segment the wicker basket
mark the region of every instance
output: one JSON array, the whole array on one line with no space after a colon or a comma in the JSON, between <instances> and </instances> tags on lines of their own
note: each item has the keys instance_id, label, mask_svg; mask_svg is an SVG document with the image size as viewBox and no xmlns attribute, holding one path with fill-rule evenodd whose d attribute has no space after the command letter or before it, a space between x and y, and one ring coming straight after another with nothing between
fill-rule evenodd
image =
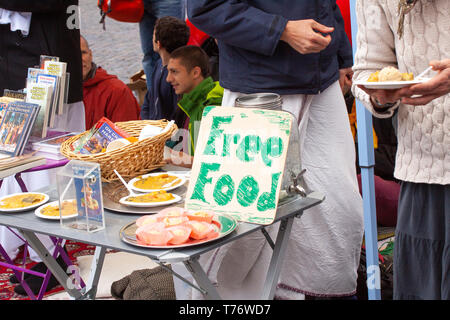
<instances>
[{"instance_id":1,"label":"wicker basket","mask_svg":"<svg viewBox=\"0 0 450 320\"><path fill-rule=\"evenodd\" d=\"M152 170L161 167L166 163L163 160L164 147L165 143L177 129L175 123L167 132L125 146L119 149L104 153L88 155L84 154L76 154L71 151L71 145L88 131L70 138L63 142L60 150L63 155L69 159L99 163L101 168L102 181L109 182L119 179L114 172L115 168L122 177L134 178L139 175L145 174ZM149 124L163 128L168 124L168 120L139 120L137 121L118 122L114 124L124 130L132 136L139 137L142 128Z\"/></svg>"}]
</instances>

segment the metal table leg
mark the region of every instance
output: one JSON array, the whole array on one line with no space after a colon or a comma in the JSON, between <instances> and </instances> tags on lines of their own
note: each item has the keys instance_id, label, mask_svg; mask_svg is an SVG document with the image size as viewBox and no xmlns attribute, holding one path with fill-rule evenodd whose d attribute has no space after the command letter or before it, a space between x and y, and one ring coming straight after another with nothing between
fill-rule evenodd
<instances>
[{"instance_id":1,"label":"metal table leg","mask_svg":"<svg viewBox=\"0 0 450 320\"><path fill-rule=\"evenodd\" d=\"M285 253L287 246L293 223L295 217L290 217L280 221L280 225L272 255L268 271L264 285L261 299L266 300L273 300L279 276L281 270L281 266L284 260Z\"/></svg>"},{"instance_id":2,"label":"metal table leg","mask_svg":"<svg viewBox=\"0 0 450 320\"><path fill-rule=\"evenodd\" d=\"M86 286L86 291L84 299L95 299L98 287L98 284L103 265L105 257L106 252L106 248L97 246L95 250L91 266L90 274L90 278Z\"/></svg>"},{"instance_id":3,"label":"metal table leg","mask_svg":"<svg viewBox=\"0 0 450 320\"><path fill-rule=\"evenodd\" d=\"M64 288L69 294L76 299L83 297L80 291L73 287L72 280L59 265L42 243L33 232L24 230L20 230L20 231L24 237L42 260L50 271Z\"/></svg>"},{"instance_id":4,"label":"metal table leg","mask_svg":"<svg viewBox=\"0 0 450 320\"><path fill-rule=\"evenodd\" d=\"M184 260L184 264L187 269L192 275L199 287L203 289L203 294L206 299L211 300L217 300L221 299L221 298L216 289L211 282L199 263L197 258L185 261Z\"/></svg>"}]
</instances>

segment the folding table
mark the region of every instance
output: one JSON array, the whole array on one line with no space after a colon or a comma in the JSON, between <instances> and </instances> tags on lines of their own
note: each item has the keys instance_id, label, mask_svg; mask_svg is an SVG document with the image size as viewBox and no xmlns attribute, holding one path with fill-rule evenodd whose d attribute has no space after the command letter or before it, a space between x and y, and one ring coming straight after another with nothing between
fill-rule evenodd
<instances>
[{"instance_id":1,"label":"folding table","mask_svg":"<svg viewBox=\"0 0 450 320\"><path fill-rule=\"evenodd\" d=\"M32 210L26 212L0 215L0 224L18 229L23 236L44 262L48 268L73 299L95 299L98 284L107 248L145 256L171 271L176 276L202 292L206 299L219 299L220 297L216 289L209 280L198 260L201 255L253 232L262 231L273 250L272 256L266 277L261 299L273 299L278 279L294 219L300 218L305 210L319 204L324 200L324 196L318 192L314 192L305 197L297 196L293 198L289 198L279 205L274 223L279 222L277 238L273 241L265 231L265 226L261 225L240 222L235 230L227 236L201 245L174 249L170 250L147 248L132 245L121 240L120 233L121 229L141 216L127 213L119 213L105 209L105 229L92 233L61 227L58 220L48 220L37 217ZM96 246L91 268L90 278L84 286L74 282L75 276L67 273L61 268L52 254L42 244L34 233L46 234L58 238L69 239L91 244ZM192 283L170 269L165 265L182 261L197 284ZM56 189L50 187L38 191L46 193L50 196L50 201L57 200L58 195Z\"/></svg>"},{"instance_id":2,"label":"folding table","mask_svg":"<svg viewBox=\"0 0 450 320\"><path fill-rule=\"evenodd\" d=\"M15 266L13 262L0 243L0 255L4 257L7 263L0 262L1 265L11 268L18 279L20 284L24 287L24 289L32 299L41 299L45 293L46 288L51 275L49 271L44 274L23 268ZM0 189L3 183L3 179L10 176L14 176L22 192L29 192L22 178L22 173L33 172L54 169L65 165L70 160L66 159L58 160L42 159L40 161L35 161L8 169L0 171ZM40 291L37 296L34 295L28 285L19 274L17 271L25 272L33 275L40 276L44 278ZM63 239L58 239L52 236L51 239L56 246L56 248L52 254L57 257L59 253L67 264L71 264L70 259L60 245ZM27 245L26 240L10 228L8 228L13 234L25 242L24 261L27 253Z\"/></svg>"}]
</instances>

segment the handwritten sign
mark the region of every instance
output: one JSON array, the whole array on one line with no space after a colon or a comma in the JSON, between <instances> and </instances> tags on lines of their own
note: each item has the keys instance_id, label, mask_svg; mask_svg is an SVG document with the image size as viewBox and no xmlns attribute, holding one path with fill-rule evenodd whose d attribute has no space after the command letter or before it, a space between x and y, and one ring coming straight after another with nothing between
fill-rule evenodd
<instances>
[{"instance_id":1,"label":"handwritten sign","mask_svg":"<svg viewBox=\"0 0 450 320\"><path fill-rule=\"evenodd\" d=\"M237 220L260 224L268 224L272 223L276 213L292 123L291 116L288 112L270 110L227 107L207 107L204 111L200 127L192 171L185 202L186 209L199 210L208 210L218 213L226 213L234 216Z\"/></svg>"}]
</instances>

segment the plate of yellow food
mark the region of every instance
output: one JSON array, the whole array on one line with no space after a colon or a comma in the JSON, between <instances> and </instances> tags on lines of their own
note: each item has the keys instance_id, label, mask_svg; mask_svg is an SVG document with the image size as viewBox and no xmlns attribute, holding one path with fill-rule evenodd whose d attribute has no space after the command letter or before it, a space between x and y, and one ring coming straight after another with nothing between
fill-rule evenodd
<instances>
[{"instance_id":1,"label":"plate of yellow food","mask_svg":"<svg viewBox=\"0 0 450 320\"><path fill-rule=\"evenodd\" d=\"M129 181L128 184L131 189L135 191L146 193L161 190L169 191L177 188L183 185L186 181L185 176L178 175L170 173L159 172L157 173L152 173L143 175L135 178Z\"/></svg>"},{"instance_id":2,"label":"plate of yellow food","mask_svg":"<svg viewBox=\"0 0 450 320\"><path fill-rule=\"evenodd\" d=\"M35 215L41 218L53 220L60 220L60 214L59 201L54 201L47 204L41 206L35 210ZM64 219L76 217L78 214L77 207L77 203L74 199L72 200L64 200L62 204L62 218Z\"/></svg>"},{"instance_id":3,"label":"plate of yellow food","mask_svg":"<svg viewBox=\"0 0 450 320\"><path fill-rule=\"evenodd\" d=\"M398 89L420 83L422 83L429 80L431 78L415 78L413 73L404 73L400 72L397 68L389 66L370 74L369 78L365 81L355 81L354 83L357 85L361 85L369 89L374 89L393 90Z\"/></svg>"},{"instance_id":4,"label":"plate of yellow food","mask_svg":"<svg viewBox=\"0 0 450 320\"><path fill-rule=\"evenodd\" d=\"M22 193L17 193L1 197L0 200L0 211L5 212L15 212L26 211L37 207L45 203L49 200L49 196L47 194L36 192L26 192Z\"/></svg>"},{"instance_id":5,"label":"plate of yellow food","mask_svg":"<svg viewBox=\"0 0 450 320\"><path fill-rule=\"evenodd\" d=\"M154 191L149 193L143 194L132 194L124 197L119 200L120 203L127 206L140 207L151 207L164 206L175 203L179 202L182 198L180 196L175 194L169 193L164 190Z\"/></svg>"}]
</instances>

